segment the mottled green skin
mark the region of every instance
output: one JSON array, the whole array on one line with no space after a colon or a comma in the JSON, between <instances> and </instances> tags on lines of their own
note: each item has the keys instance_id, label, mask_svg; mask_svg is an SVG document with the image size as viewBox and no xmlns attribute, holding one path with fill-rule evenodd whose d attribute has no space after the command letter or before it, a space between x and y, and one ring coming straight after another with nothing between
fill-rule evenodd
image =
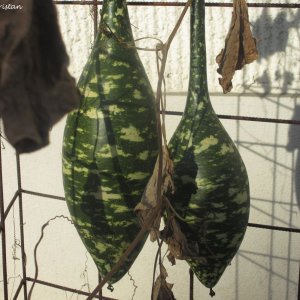
<instances>
[{"instance_id":1,"label":"mottled green skin","mask_svg":"<svg viewBox=\"0 0 300 300\"><path fill-rule=\"evenodd\" d=\"M186 219L188 223L180 222L182 229L187 236L189 241L193 241L198 244L200 256L206 259L206 264L196 260L188 261L200 281L207 287L213 287L217 282L237 251L245 233L249 214L249 184L246 170L242 160L235 146L216 115L211 105L207 88L206 65L204 6L204 0L193 0L191 10L191 65L189 89L186 108L182 119L169 144L171 156L174 160L175 172L175 183L176 191L172 201L179 214Z\"/></svg>"},{"instance_id":2,"label":"mottled green skin","mask_svg":"<svg viewBox=\"0 0 300 300\"><path fill-rule=\"evenodd\" d=\"M124 0L105 0L102 9L102 16L98 33L93 49L78 84L82 97L79 110L72 113L68 116L64 134L63 155L63 175L66 200L74 223L86 247L93 258L101 274L105 275L119 259L140 229L137 217L133 210L141 198L144 189L153 170L158 151L154 97L152 90L136 50L132 47L128 47L128 43L133 45L133 38L126 4ZM129 269L145 242L146 236L143 240L125 263L113 277L111 283L118 281Z\"/></svg>"}]
</instances>

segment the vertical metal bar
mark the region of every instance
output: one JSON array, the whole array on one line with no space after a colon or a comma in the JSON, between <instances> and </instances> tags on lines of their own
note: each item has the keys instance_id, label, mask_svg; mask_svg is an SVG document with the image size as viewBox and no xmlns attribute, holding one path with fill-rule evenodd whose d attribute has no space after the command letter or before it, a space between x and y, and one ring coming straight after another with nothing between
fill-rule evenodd
<instances>
[{"instance_id":1,"label":"vertical metal bar","mask_svg":"<svg viewBox=\"0 0 300 300\"><path fill-rule=\"evenodd\" d=\"M298 300L300 300L300 262L299 264L299 272L298 285Z\"/></svg>"},{"instance_id":2,"label":"vertical metal bar","mask_svg":"<svg viewBox=\"0 0 300 300\"><path fill-rule=\"evenodd\" d=\"M98 27L98 7L97 0L94 0L93 9L93 19L94 39L95 41L97 33ZM98 275L98 282L99 284L102 280L102 277L99 272ZM100 300L101 298L102 300L102 288L101 288L98 295Z\"/></svg>"},{"instance_id":3,"label":"vertical metal bar","mask_svg":"<svg viewBox=\"0 0 300 300\"><path fill-rule=\"evenodd\" d=\"M94 31L94 38L96 38L97 31L98 27L98 7L97 0L94 0L93 9L93 23L94 29L93 27Z\"/></svg>"},{"instance_id":4,"label":"vertical metal bar","mask_svg":"<svg viewBox=\"0 0 300 300\"><path fill-rule=\"evenodd\" d=\"M194 298L194 274L191 268L189 269L190 281L190 298L188 299L193 300Z\"/></svg>"},{"instance_id":5,"label":"vertical metal bar","mask_svg":"<svg viewBox=\"0 0 300 300\"><path fill-rule=\"evenodd\" d=\"M101 277L100 273L98 273L98 283L100 284L102 280L102 275ZM99 290L99 296L98 294L100 300L101 298L102 300L102 295L103 297L102 293L102 289Z\"/></svg>"},{"instance_id":6,"label":"vertical metal bar","mask_svg":"<svg viewBox=\"0 0 300 300\"><path fill-rule=\"evenodd\" d=\"M24 286L23 292L24 290L24 300L28 300L27 293L27 288L26 261L25 245L24 232L24 228L23 209L22 188L21 174L21 170L20 157L18 153L16 153L17 173L18 188L19 196L19 210L20 230L20 242L21 246L22 266L22 270L24 283L23 288Z\"/></svg>"},{"instance_id":7,"label":"vertical metal bar","mask_svg":"<svg viewBox=\"0 0 300 300\"><path fill-rule=\"evenodd\" d=\"M4 202L3 189L3 183L2 170L3 172L2 165L2 153L1 138L1 134L0 137L0 211L1 221L0 223L1 227L2 243L2 258L3 278L3 282L4 300L8 300L8 286L7 267L7 262L6 245L5 214Z\"/></svg>"}]
</instances>

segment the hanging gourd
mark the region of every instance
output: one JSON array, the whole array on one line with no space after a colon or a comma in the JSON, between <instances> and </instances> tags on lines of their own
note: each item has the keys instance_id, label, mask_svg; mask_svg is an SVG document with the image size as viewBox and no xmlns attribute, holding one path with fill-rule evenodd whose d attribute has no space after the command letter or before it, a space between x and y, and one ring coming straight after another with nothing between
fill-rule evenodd
<instances>
[{"instance_id":1,"label":"hanging gourd","mask_svg":"<svg viewBox=\"0 0 300 300\"><path fill-rule=\"evenodd\" d=\"M96 264L101 275L104 276L118 261L141 228L133 209L140 199L147 182L153 170L158 151L158 145L156 129L156 122L155 101L153 92L135 47L125 0L104 0L101 15L101 21L93 49L79 81L78 86L82 95L80 108L69 115L67 121L64 134L63 151L63 175L66 200L72 218L81 238ZM123 265L113 276L110 283L116 282L127 272L137 256L145 241L146 235Z\"/></svg>"},{"instance_id":2,"label":"hanging gourd","mask_svg":"<svg viewBox=\"0 0 300 300\"><path fill-rule=\"evenodd\" d=\"M178 214L175 218L185 236L190 248L188 252L182 254L187 260L199 280L207 287L212 288L217 282L237 251L242 241L247 226L249 211L249 186L247 174L244 164L237 149L216 115L210 102L207 85L206 68L205 27L205 13L204 0L192 0L191 11L191 39L190 78L186 107L179 125L171 139L169 145L170 154L174 164L174 176L175 192L171 198L171 203Z\"/></svg>"}]
</instances>

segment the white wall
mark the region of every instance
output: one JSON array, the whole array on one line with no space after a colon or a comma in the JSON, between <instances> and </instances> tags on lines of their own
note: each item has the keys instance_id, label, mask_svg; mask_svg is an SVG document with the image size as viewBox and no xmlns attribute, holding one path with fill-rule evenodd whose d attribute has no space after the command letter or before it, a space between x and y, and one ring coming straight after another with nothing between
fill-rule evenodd
<instances>
[{"instance_id":1,"label":"white wall","mask_svg":"<svg viewBox=\"0 0 300 300\"><path fill-rule=\"evenodd\" d=\"M231 8L207 8L207 52L209 87L213 104L217 113L237 115L300 120L300 86L300 33L299 29L300 9L267 9L249 8L250 20L257 38L260 52L260 59L235 75L233 91L224 97L218 84L215 57L222 47L230 21ZM250 222L300 228L300 198L296 198L296 191L300 194L299 181L295 182L295 176L300 174L299 155L300 126L243 121L221 120L229 133L238 146L249 173L252 200ZM238 254L215 288L215 300L250 300L254 299L293 300L297 298L299 263L300 235L258 229L248 228L243 244ZM58 219L45 228L45 236L38 250L39 279L87 291L97 285L96 268L83 246L73 226L65 219ZM51 133L51 144L42 150L21 157L22 185L23 189L63 196L61 169L61 148L65 118L55 126ZM88 6L59 5L59 11L61 28L71 60L70 71L78 79L92 44L93 36L92 17ZM189 58L188 40L189 32L189 18L187 15L170 50L167 70L168 110L183 111L188 80ZM56 215L69 215L65 202L34 196L24 195L24 221L28 276L34 277L33 249L39 238L41 226ZM182 9L171 7L129 7L135 37L153 36L165 41ZM134 299L150 299L154 256L156 245L148 242L130 271L138 287ZM9 264L9 276L16 277L21 273L20 258L20 248L16 246L16 259L13 259L14 234L18 240L18 204L7 220L7 244ZM7 205L17 188L14 150L4 141L3 157L5 200ZM174 292L177 299L188 299L189 283L187 263L180 261L174 268L166 261L170 282L174 283ZM86 298L36 284L32 300L84 299ZM113 294L104 287L103 294L116 299L127 300L132 298L134 287L127 275L122 281L116 284ZM139 52L154 88L157 78L155 56L146 52ZM195 299L210 299L208 292L195 278ZM181 117L167 116L168 137L170 137ZM9 280L9 291L14 291L19 283L19 278ZM154 45L152 40L148 45Z\"/></svg>"}]
</instances>

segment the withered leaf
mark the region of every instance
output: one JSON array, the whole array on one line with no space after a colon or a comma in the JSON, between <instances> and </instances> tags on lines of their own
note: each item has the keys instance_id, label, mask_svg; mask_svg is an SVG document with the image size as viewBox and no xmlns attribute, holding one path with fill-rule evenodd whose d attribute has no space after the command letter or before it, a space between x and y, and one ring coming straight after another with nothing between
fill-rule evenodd
<instances>
[{"instance_id":1,"label":"withered leaf","mask_svg":"<svg viewBox=\"0 0 300 300\"><path fill-rule=\"evenodd\" d=\"M173 284L171 284L166 281L166 277L163 275L159 275L155 282L153 292L153 300L176 300L172 291Z\"/></svg>"},{"instance_id":2,"label":"withered leaf","mask_svg":"<svg viewBox=\"0 0 300 300\"><path fill-rule=\"evenodd\" d=\"M143 194L142 198L135 208L135 212L136 212L140 220L142 226L151 215L154 209L157 205L161 205L161 202L157 193L158 191L158 185L159 159L157 159L155 167L152 175L148 182ZM169 156L168 150L166 146L163 147L162 168L161 195L161 200L167 194L173 192L174 186L172 178L173 170L173 163ZM151 225L150 232L150 237L151 241L155 241L159 236L159 230L161 218L162 210L162 206L159 212Z\"/></svg>"},{"instance_id":3,"label":"withered leaf","mask_svg":"<svg viewBox=\"0 0 300 300\"><path fill-rule=\"evenodd\" d=\"M258 58L258 52L256 46L256 41L252 34L250 27L247 4L245 0L233 0L233 10L230 28L225 41L225 48L216 56L216 61L220 67L216 70L223 78L219 78L219 82L223 89L223 93L227 93L231 91L232 87L232 79L236 70L242 69L245 64L249 64Z\"/></svg>"},{"instance_id":4,"label":"withered leaf","mask_svg":"<svg viewBox=\"0 0 300 300\"><path fill-rule=\"evenodd\" d=\"M160 236L168 245L169 253L167 257L173 266L175 263L175 259L189 259L193 258L194 259L202 260L203 258L199 257L199 253L198 244L194 241L188 240L181 230L178 220L174 216L170 216L166 221L166 225Z\"/></svg>"}]
</instances>

